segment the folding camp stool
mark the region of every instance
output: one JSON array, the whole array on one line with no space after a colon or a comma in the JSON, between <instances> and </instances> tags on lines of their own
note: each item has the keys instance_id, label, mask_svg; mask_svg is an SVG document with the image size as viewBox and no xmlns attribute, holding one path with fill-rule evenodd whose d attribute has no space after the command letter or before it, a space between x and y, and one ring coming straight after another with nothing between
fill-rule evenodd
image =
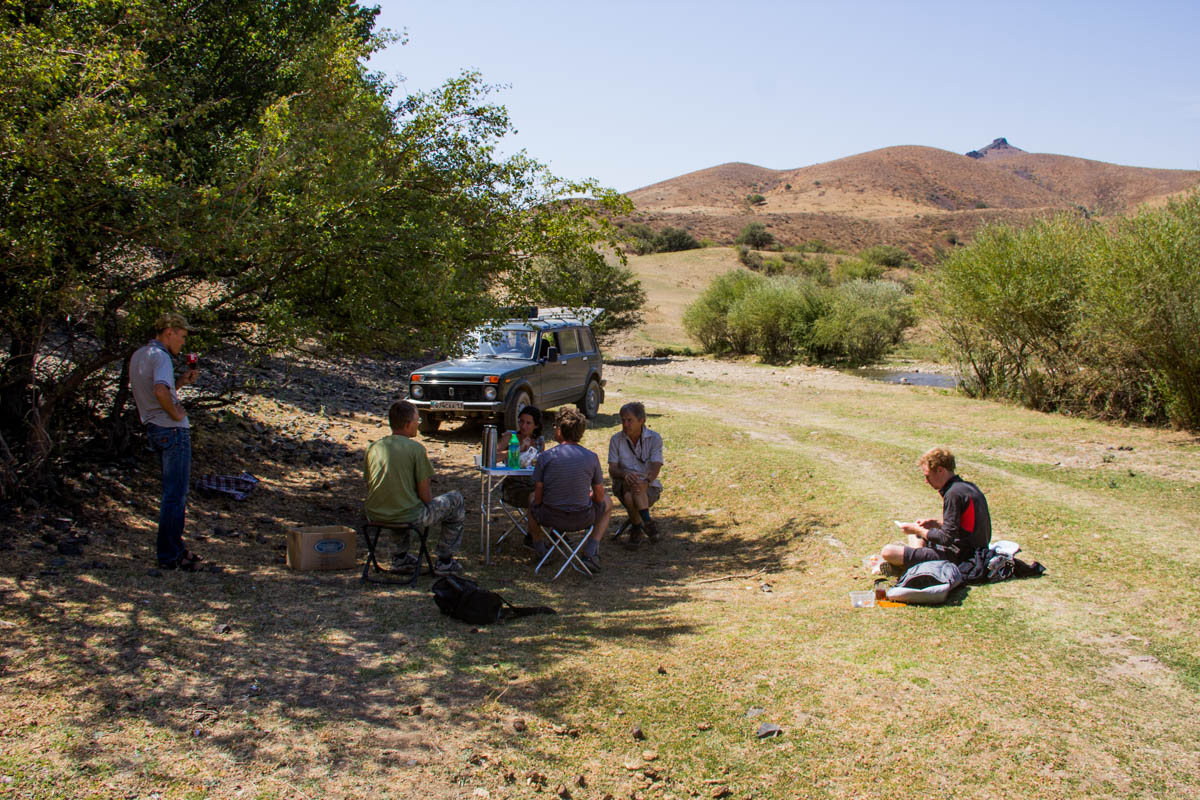
<instances>
[{"instance_id":1,"label":"folding camp stool","mask_svg":"<svg viewBox=\"0 0 1200 800\"><path fill-rule=\"evenodd\" d=\"M557 580L569 566L590 577L594 574L583 563L580 556L585 545L593 532L594 524L583 531L560 531L551 527L544 528L551 546L535 568L535 573L539 572L542 567L555 552L564 556L564 562L551 580ZM570 540L571 535L582 533L581 538L573 545Z\"/></svg>"},{"instance_id":2,"label":"folding camp stool","mask_svg":"<svg viewBox=\"0 0 1200 800\"><path fill-rule=\"evenodd\" d=\"M614 541L627 532L633 527L632 521L627 518L620 524L615 533L608 537L610 541Z\"/></svg>"},{"instance_id":3,"label":"folding camp stool","mask_svg":"<svg viewBox=\"0 0 1200 800\"><path fill-rule=\"evenodd\" d=\"M379 566L375 553L380 536L384 530L398 531L407 530L416 533L420 542L418 561L414 568L412 577L406 583L414 587L421 572L421 558L424 557L430 576L434 574L433 562L428 549L428 526L421 527L415 523L378 523L364 520L362 530L367 546L367 555L361 579L364 583L369 581L369 572L373 565L377 572L387 575L395 571ZM406 581L385 579L384 583L402 583Z\"/></svg>"}]
</instances>

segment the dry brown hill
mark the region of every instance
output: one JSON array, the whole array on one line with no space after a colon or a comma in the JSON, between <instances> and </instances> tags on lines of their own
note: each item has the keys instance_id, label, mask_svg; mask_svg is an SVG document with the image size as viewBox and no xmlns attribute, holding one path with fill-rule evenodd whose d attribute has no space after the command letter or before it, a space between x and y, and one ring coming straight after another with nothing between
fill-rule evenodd
<instances>
[{"instance_id":1,"label":"dry brown hill","mask_svg":"<svg viewBox=\"0 0 1200 800\"><path fill-rule=\"evenodd\" d=\"M687 228L696 236L729 243L749 221L762 221L785 245L818 238L847 250L883 243L902 245L918 256L929 257L938 249L966 238L981 224L990 221L1023 222L1062 210L1081 209L1103 214L1127 213L1144 203L1154 204L1200 184L1200 171L1170 170L1129 167L1059 155L1028 153L1000 140L967 155L921 146L889 147L807 167L777 171L743 163L732 163L694 172L629 192L637 208L636 221ZM765 201L754 205L748 199L761 194Z\"/></svg>"}]
</instances>

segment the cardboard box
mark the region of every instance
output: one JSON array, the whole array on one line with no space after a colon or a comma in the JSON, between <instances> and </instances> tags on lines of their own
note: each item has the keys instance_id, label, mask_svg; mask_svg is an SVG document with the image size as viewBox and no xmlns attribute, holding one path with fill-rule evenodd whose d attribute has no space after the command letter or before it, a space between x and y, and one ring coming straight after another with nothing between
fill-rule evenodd
<instances>
[{"instance_id":1,"label":"cardboard box","mask_svg":"<svg viewBox=\"0 0 1200 800\"><path fill-rule=\"evenodd\" d=\"M288 529L287 534L287 564L290 568L303 571L349 569L357 566L357 538L355 529L344 526L312 526Z\"/></svg>"}]
</instances>

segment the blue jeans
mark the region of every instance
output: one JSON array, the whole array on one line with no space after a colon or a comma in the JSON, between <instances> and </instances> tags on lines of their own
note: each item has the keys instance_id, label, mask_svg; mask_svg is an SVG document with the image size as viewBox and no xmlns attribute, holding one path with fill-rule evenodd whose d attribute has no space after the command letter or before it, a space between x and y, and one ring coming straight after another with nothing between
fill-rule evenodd
<instances>
[{"instance_id":1,"label":"blue jeans","mask_svg":"<svg viewBox=\"0 0 1200 800\"><path fill-rule=\"evenodd\" d=\"M185 520L186 503L190 481L190 432L188 428L169 428L148 424L146 429L152 448L160 455L162 474L162 492L157 541L157 555L159 563L164 565L176 562L187 552L182 539Z\"/></svg>"}]
</instances>

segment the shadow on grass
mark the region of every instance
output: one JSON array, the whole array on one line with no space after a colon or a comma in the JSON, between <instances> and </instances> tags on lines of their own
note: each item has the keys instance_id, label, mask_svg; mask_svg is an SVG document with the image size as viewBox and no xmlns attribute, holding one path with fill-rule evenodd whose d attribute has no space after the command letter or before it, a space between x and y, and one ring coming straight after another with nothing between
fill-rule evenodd
<instances>
[{"instance_id":1,"label":"shadow on grass","mask_svg":"<svg viewBox=\"0 0 1200 800\"><path fill-rule=\"evenodd\" d=\"M480 629L440 616L423 575L416 588L359 583L360 568L334 573L296 573L284 567L283 534L289 525L359 524L363 491L359 451L329 440L316 453L304 447L271 448L283 431L246 429L235 421L210 434L202 448L231 448L248 437L278 458L251 463L263 483L244 504L220 497L192 497L189 530L206 537L195 547L224 571L149 575L158 476L147 458L133 476L130 500L145 525L117 530L87 556L39 574L33 557L8 561L3 570L17 590L6 597L6 617L18 623L31 644L23 658L4 664L6 676L36 694L79 696L69 719L84 731L140 724L204 741L238 759L279 759L280 738L329 725L354 724L357 743L353 763L394 764L397 752L429 755L428 726L450 724L473 736L481 731L494 743L518 737L502 717L533 713L552 720L595 678L553 668L562 659L596 658L609 645L640 641L660 647L697 632L697 624L674 610L688 599L687 583L700 579L772 568L807 526L795 520L764 536L741 538L735 517L657 513L664 540L631 553L610 542L602 548L603 573L591 580L569 571L556 582L533 574L527 553L513 536L487 566L478 555L480 485L473 468L441 458L437 442L425 442L435 463L434 493L462 490L469 514L461 552L470 576L519 605L549 605L559 612ZM62 747L75 764L121 765L127 754L80 736ZM322 759L310 749L326 750L337 773L336 743L310 740L306 764ZM284 720L284 728L270 737L255 722L260 719ZM220 462L232 473L244 467L239 455ZM97 555L107 556L106 568L94 567ZM231 534L213 533L216 521ZM611 530L625 517L618 509Z\"/></svg>"}]
</instances>

